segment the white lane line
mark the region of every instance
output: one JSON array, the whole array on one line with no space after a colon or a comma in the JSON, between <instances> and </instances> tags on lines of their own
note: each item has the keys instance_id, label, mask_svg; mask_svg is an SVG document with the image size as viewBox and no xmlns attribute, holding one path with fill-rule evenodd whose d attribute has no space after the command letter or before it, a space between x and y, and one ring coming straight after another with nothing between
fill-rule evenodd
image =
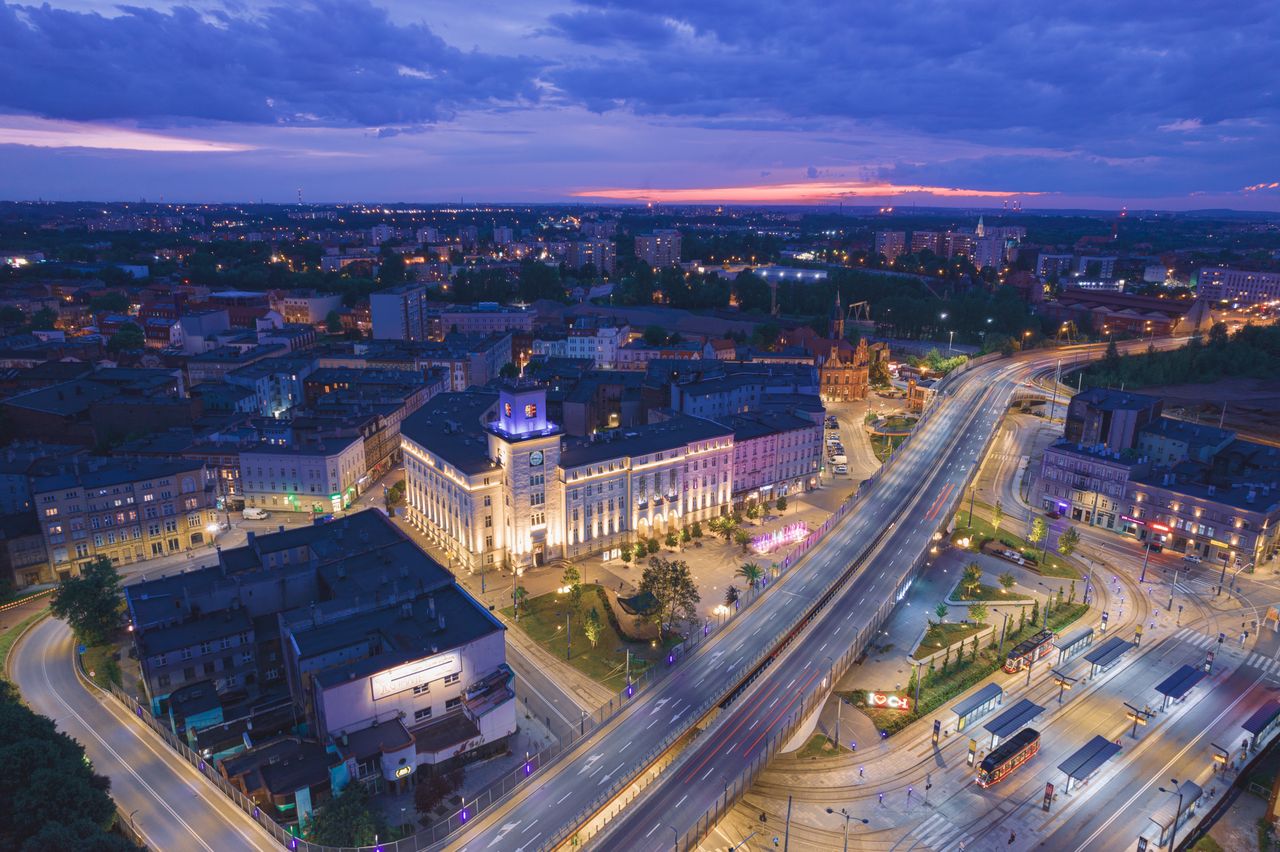
<instances>
[{"instance_id":1,"label":"white lane line","mask_svg":"<svg viewBox=\"0 0 1280 852\"><path fill-rule=\"evenodd\" d=\"M70 714L112 755L116 758L124 769L180 824L184 827L201 846L211 852L215 852L154 788L138 774L136 770L74 709L70 705L53 687L49 677L47 665L42 661L41 670L47 689ZM140 740L137 733L129 730ZM162 761L169 767L168 761ZM75 666L74 659L70 665Z\"/></svg>"},{"instance_id":2,"label":"white lane line","mask_svg":"<svg viewBox=\"0 0 1280 852\"><path fill-rule=\"evenodd\" d=\"M652 835L655 830L660 827L662 823L659 822L654 825L645 836L646 839Z\"/></svg>"},{"instance_id":3,"label":"white lane line","mask_svg":"<svg viewBox=\"0 0 1280 852\"><path fill-rule=\"evenodd\" d=\"M562 798L557 801L557 804L562 804L571 794L572 796L572 791L568 792Z\"/></svg>"},{"instance_id":4,"label":"white lane line","mask_svg":"<svg viewBox=\"0 0 1280 852\"><path fill-rule=\"evenodd\" d=\"M675 807L678 809L684 802L687 798L689 794L687 794L681 798L677 803Z\"/></svg>"}]
</instances>

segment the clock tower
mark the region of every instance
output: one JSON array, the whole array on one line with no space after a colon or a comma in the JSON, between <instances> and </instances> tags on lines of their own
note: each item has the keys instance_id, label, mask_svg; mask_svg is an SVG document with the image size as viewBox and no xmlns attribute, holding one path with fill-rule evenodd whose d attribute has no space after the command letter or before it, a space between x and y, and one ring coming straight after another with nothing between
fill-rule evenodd
<instances>
[{"instance_id":1,"label":"clock tower","mask_svg":"<svg viewBox=\"0 0 1280 852\"><path fill-rule=\"evenodd\" d=\"M500 520L502 527L494 532L501 539L512 564L518 571L563 557L563 489L558 477L562 429L547 419L545 388L527 383L511 383L500 387L497 416L487 427L490 455L501 467L503 478L503 505L500 512L495 512L495 524Z\"/></svg>"}]
</instances>

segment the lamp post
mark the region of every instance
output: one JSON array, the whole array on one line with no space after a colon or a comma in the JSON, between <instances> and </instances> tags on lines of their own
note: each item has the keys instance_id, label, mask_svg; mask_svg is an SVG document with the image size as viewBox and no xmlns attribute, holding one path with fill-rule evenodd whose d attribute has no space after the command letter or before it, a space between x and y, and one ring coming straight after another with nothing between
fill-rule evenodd
<instances>
[{"instance_id":1,"label":"lamp post","mask_svg":"<svg viewBox=\"0 0 1280 852\"><path fill-rule=\"evenodd\" d=\"M1144 555L1144 559L1142 564L1139 581L1141 583L1145 581L1145 575L1151 550L1151 542L1149 539L1146 543L1146 547Z\"/></svg>"},{"instance_id":2,"label":"lamp post","mask_svg":"<svg viewBox=\"0 0 1280 852\"><path fill-rule=\"evenodd\" d=\"M1171 783L1174 788L1173 790L1168 790L1163 787L1158 788L1160 792L1176 794L1178 798L1178 806L1173 819L1170 832L1170 850L1176 849L1176 844L1175 839L1179 819L1182 813L1183 795L1181 791L1179 783L1176 779L1171 779Z\"/></svg>"},{"instance_id":3,"label":"lamp post","mask_svg":"<svg viewBox=\"0 0 1280 852\"><path fill-rule=\"evenodd\" d=\"M679 840L678 833L675 827L671 826L667 826L673 831L673 848L675 852L679 852Z\"/></svg>"},{"instance_id":4,"label":"lamp post","mask_svg":"<svg viewBox=\"0 0 1280 852\"><path fill-rule=\"evenodd\" d=\"M844 842L843 846L844 852L848 852L848 834L850 821L858 821L865 825L869 823L869 819L853 817L845 808L841 808L838 814L844 818ZM835 814L838 813L831 808L826 808L827 814Z\"/></svg>"},{"instance_id":5,"label":"lamp post","mask_svg":"<svg viewBox=\"0 0 1280 852\"><path fill-rule=\"evenodd\" d=\"M1006 637L1008 621L1010 616L1006 611L1000 611L1000 614L1004 619L1002 626L998 652L998 656L1002 655L1004 642Z\"/></svg>"}]
</instances>

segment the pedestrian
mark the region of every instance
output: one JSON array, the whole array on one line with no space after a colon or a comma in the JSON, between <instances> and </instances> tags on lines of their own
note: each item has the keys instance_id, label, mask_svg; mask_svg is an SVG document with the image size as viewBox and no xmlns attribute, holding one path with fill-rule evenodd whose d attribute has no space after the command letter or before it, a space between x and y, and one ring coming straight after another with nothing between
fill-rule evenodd
<instances>
[{"instance_id":1,"label":"pedestrian","mask_svg":"<svg viewBox=\"0 0 1280 852\"><path fill-rule=\"evenodd\" d=\"M1008 842L1008 845L1012 845L1016 839L1016 832L1011 831Z\"/></svg>"}]
</instances>

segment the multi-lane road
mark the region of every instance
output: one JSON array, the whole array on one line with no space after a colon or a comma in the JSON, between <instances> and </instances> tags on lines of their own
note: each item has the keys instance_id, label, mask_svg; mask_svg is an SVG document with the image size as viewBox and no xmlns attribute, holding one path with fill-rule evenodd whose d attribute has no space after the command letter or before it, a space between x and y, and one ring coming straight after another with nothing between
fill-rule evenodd
<instances>
[{"instance_id":1,"label":"multi-lane road","mask_svg":"<svg viewBox=\"0 0 1280 852\"><path fill-rule=\"evenodd\" d=\"M797 622L838 575L875 544L876 553L823 611L679 759L597 836L597 846L608 848L667 849L694 829L745 767L771 747L793 711L815 692L828 689L831 661L864 640L863 629L883 603L893 601L955 505L1017 386L1028 377L1055 364L1058 354L1032 353L977 367L951 384L913 436L906 451L867 487L853 509L801 565L787 575L747 613L681 663L679 670L648 692L504 804L483 815L455 842L459 849L537 849L562 840L566 829L576 828L584 809L612 784L635 773L673 730L691 723L709 697L722 696L739 683L749 662L770 650L778 632Z\"/></svg>"},{"instance_id":2,"label":"multi-lane road","mask_svg":"<svg viewBox=\"0 0 1280 852\"><path fill-rule=\"evenodd\" d=\"M83 744L97 771L111 778L111 794L124 814L132 816L132 821L149 848L157 850L204 850L208 852L272 852L281 848L277 842L193 768L174 755L162 741L130 718L120 703L90 692L80 683L73 667L73 638L64 621L47 619L35 625L19 644L11 660L11 673L29 706L54 720L60 729Z\"/></svg>"},{"instance_id":3,"label":"multi-lane road","mask_svg":"<svg viewBox=\"0 0 1280 852\"><path fill-rule=\"evenodd\" d=\"M598 837L603 846L625 837L627 848L670 848L672 835L684 837L723 794L724 783L775 742L789 715L826 687L832 660L863 641L870 615L891 606L955 504L1019 382L1056 362L1057 354L1029 353L979 367L950 384L900 456L864 488L863 497L818 547L745 612L678 665L678 670L655 686L500 806L478 816L449 846L462 849L536 849L561 841L603 789L638 772L672 732L686 728L701 714L708 699L720 697L739 684L754 660L772 650L779 632L794 624L848 567L874 547L874 554L801 633L654 784ZM270 849L273 842L239 810L116 708L83 689L72 670L70 635L60 622L48 621L37 626L16 650L12 672L30 702L87 745L96 765L113 778L113 795L156 848Z\"/></svg>"}]
</instances>

